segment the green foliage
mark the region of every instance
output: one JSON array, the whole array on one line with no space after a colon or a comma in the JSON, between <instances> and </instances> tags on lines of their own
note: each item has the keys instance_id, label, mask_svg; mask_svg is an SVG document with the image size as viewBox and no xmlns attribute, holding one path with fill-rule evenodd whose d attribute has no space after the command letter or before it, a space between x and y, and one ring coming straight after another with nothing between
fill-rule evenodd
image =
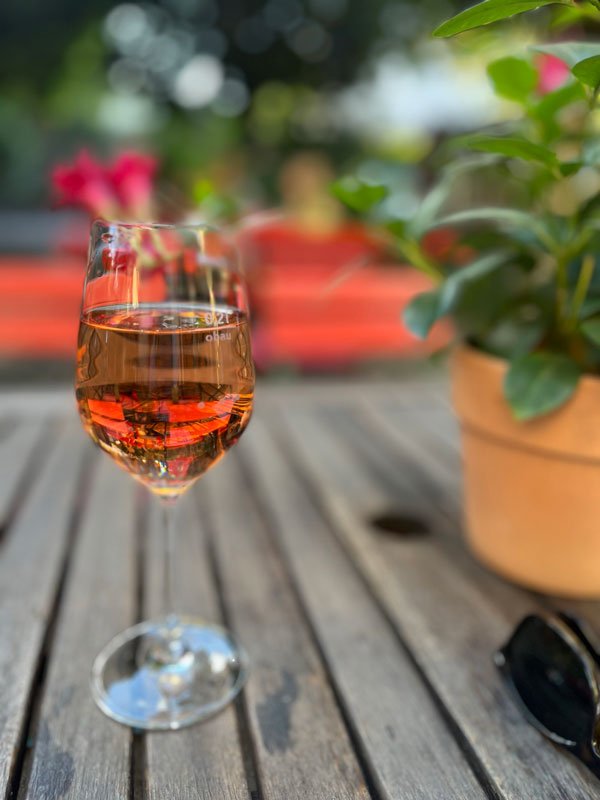
<instances>
[{"instance_id":1,"label":"green foliage","mask_svg":"<svg viewBox=\"0 0 600 800\"><path fill-rule=\"evenodd\" d=\"M568 357L557 353L540 351L521 356L514 360L506 376L504 387L506 396L516 418L521 421L526 421L554 410L566 402L573 394L579 381L580 371L576 363Z\"/></svg>"},{"instance_id":2,"label":"green foliage","mask_svg":"<svg viewBox=\"0 0 600 800\"><path fill-rule=\"evenodd\" d=\"M454 271L437 290L416 297L409 305L404 313L404 320L408 328L418 337L425 338L437 320L445 316L455 308L462 295L472 284L476 284L491 273L503 266L508 261L508 253L494 253L474 261L468 266Z\"/></svg>"},{"instance_id":3,"label":"green foliage","mask_svg":"<svg viewBox=\"0 0 600 800\"><path fill-rule=\"evenodd\" d=\"M570 0L485 0L477 5L462 12L438 27L434 32L434 36L441 37L450 37L472 29L506 19L515 15L534 10L543 6L562 4L567 6Z\"/></svg>"},{"instance_id":4,"label":"green foliage","mask_svg":"<svg viewBox=\"0 0 600 800\"><path fill-rule=\"evenodd\" d=\"M578 62L572 68L573 75L582 83L590 87L596 92L600 85L600 55L596 55Z\"/></svg>"},{"instance_id":5,"label":"green foliage","mask_svg":"<svg viewBox=\"0 0 600 800\"><path fill-rule=\"evenodd\" d=\"M585 321L581 326L581 331L588 340L595 345L600 346L600 319L596 318Z\"/></svg>"},{"instance_id":6,"label":"green foliage","mask_svg":"<svg viewBox=\"0 0 600 800\"><path fill-rule=\"evenodd\" d=\"M506 57L492 63L488 67L488 74L498 95L507 99L523 103L531 96L538 83L538 74L536 69L526 60L514 57Z\"/></svg>"},{"instance_id":7,"label":"green foliage","mask_svg":"<svg viewBox=\"0 0 600 800\"><path fill-rule=\"evenodd\" d=\"M477 208L455 213L439 219L436 224L438 227L459 225L464 223L487 222L492 223L510 235L517 241L521 243L525 242L541 248L554 246L551 233L545 223L530 212L507 208L492 207L488 208Z\"/></svg>"},{"instance_id":8,"label":"green foliage","mask_svg":"<svg viewBox=\"0 0 600 800\"><path fill-rule=\"evenodd\" d=\"M600 225L600 138L596 132L600 89L600 42L566 42L541 46L492 62L487 73L498 96L520 104L522 112L518 119L499 128L458 137L446 152L450 160L412 218L386 220L385 228L399 254L432 279L433 287L408 305L403 318L413 334L424 338L439 319L450 315L458 334L480 349L506 359L510 364L504 392L516 418L525 421L556 409L570 398L582 373L600 374ZM544 6L564 7L554 18L560 25L583 21L600 23L600 2L575 4L572 0L485 0L438 27L437 36L450 36ZM456 181L469 171L505 193L506 200L493 207L474 206L461 209L452 203ZM470 264L458 266L451 249L436 258L428 251L427 239L442 229L451 229L458 237L458 246L474 248ZM555 56L567 65L564 85L541 94L539 53ZM375 220L381 198L372 188L363 196L362 186L354 186L353 192L336 193L354 209Z\"/></svg>"},{"instance_id":9,"label":"green foliage","mask_svg":"<svg viewBox=\"0 0 600 800\"><path fill-rule=\"evenodd\" d=\"M551 169L558 167L558 161L554 152L548 148L523 138L514 136L496 137L481 135L477 135L466 139L465 144L472 149L527 161L535 161L546 166Z\"/></svg>"},{"instance_id":10,"label":"green foliage","mask_svg":"<svg viewBox=\"0 0 600 800\"><path fill-rule=\"evenodd\" d=\"M584 320L597 314L600 314L600 297L596 296L597 297L587 297L582 304L579 310L578 319Z\"/></svg>"},{"instance_id":11,"label":"green foliage","mask_svg":"<svg viewBox=\"0 0 600 800\"><path fill-rule=\"evenodd\" d=\"M570 105L578 101L585 99L585 91L581 84L573 82L545 95L537 104L529 108L529 114L532 119L537 119L547 123L553 120L558 113Z\"/></svg>"},{"instance_id":12,"label":"green foliage","mask_svg":"<svg viewBox=\"0 0 600 800\"><path fill-rule=\"evenodd\" d=\"M232 222L239 218L240 209L234 197L230 196L218 191L213 182L207 179L201 179L194 184L192 191L193 198L197 206L202 209L209 221L217 223Z\"/></svg>"},{"instance_id":13,"label":"green foliage","mask_svg":"<svg viewBox=\"0 0 600 800\"><path fill-rule=\"evenodd\" d=\"M333 184L332 189L333 194L349 208L355 212L364 213L368 212L382 201L388 195L388 188L382 185L370 184L353 177L347 177Z\"/></svg>"},{"instance_id":14,"label":"green foliage","mask_svg":"<svg viewBox=\"0 0 600 800\"><path fill-rule=\"evenodd\" d=\"M403 319L408 329L416 336L421 339L425 339L435 323L440 317L439 309L440 307L440 298L439 291L433 291L425 292L415 297L403 312Z\"/></svg>"}]
</instances>

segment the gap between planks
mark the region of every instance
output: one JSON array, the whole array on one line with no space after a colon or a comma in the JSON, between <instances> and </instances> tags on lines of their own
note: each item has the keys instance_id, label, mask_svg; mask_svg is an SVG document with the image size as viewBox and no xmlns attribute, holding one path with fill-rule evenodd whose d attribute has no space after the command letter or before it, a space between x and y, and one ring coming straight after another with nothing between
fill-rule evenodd
<instances>
[{"instance_id":1,"label":"gap between planks","mask_svg":"<svg viewBox=\"0 0 600 800\"><path fill-rule=\"evenodd\" d=\"M436 603L438 622L428 628L434 617L426 618L435 598L459 611L462 606L471 608L464 621L455 617L456 642L449 649L450 659L458 658L457 645L471 636L470 620L475 608L482 607L477 614L485 616L486 608L491 615L488 624L477 623L475 633L485 641L491 639L488 652L492 652L496 636L498 646L509 627L500 617L508 618L518 609L532 608L530 596L491 578L467 558L457 558L457 553L438 553L427 540L417 544L408 542L392 546L382 539L377 546L365 529L365 521L350 513L352 506L366 502L382 497L407 499L407 484L390 480L382 488L371 473L376 461L384 461L378 466L402 473L407 467L396 459L390 462L377 449L377 458L366 463L360 449L347 450L352 425L344 425L333 442L331 428L324 425L320 410L295 407L285 409L285 445L289 452L291 443L298 457L302 474L309 474L312 491L325 506L341 542L350 549L369 585L404 640L407 632L409 646L421 671L428 675L438 695L474 748L492 784L500 795L521 800L537 797L535 785L546 791L546 797L563 798L566 784L573 798L588 797L593 784L587 773L565 756L556 757L523 722L503 694L492 702L487 698L480 712L474 717L474 704L464 696L466 673L453 675L451 662L444 668L451 679L442 678L439 669L439 654L431 647L442 634L439 624L450 612ZM482 702L486 692L493 691L498 679L488 662L484 665L477 662L465 671L477 682L470 685ZM507 739L489 739L481 725L481 715L491 715L484 728L488 731L496 725L516 739L513 747ZM518 763L517 746L540 764L535 771L539 784L532 784L531 768ZM347 477L356 484L351 491L339 488ZM435 581L429 589L422 585L424 580ZM546 763L556 765L554 770L541 768ZM359 472L363 475L362 482L352 480ZM511 755L506 752L502 753L502 747L509 747ZM485 680L496 682L486 688ZM477 651L483 642L474 642Z\"/></svg>"},{"instance_id":2,"label":"gap between planks","mask_svg":"<svg viewBox=\"0 0 600 800\"><path fill-rule=\"evenodd\" d=\"M58 580L47 621L31 685L16 758L7 788L6 799L23 798L27 790L30 775L41 706L43 699L48 665L57 624L61 610L61 605L79 530L80 523L88 496L93 470L93 452L90 447L85 447L81 456L81 465L74 502L71 510Z\"/></svg>"},{"instance_id":3,"label":"gap between planks","mask_svg":"<svg viewBox=\"0 0 600 800\"><path fill-rule=\"evenodd\" d=\"M358 737L347 708L342 697L310 615L290 565L274 532L274 526L272 521L265 526L269 536L270 544L287 576L295 601L303 616L304 622L320 660L322 668L330 686L336 703L338 712L345 726L347 734L352 745L368 791L372 800L381 800L382 796L380 792L376 787L376 779L365 755L363 747ZM266 520L270 520L271 514L260 491L255 485L249 463L241 456L237 461L241 466L244 481L249 488L261 515Z\"/></svg>"},{"instance_id":4,"label":"gap between planks","mask_svg":"<svg viewBox=\"0 0 600 800\"><path fill-rule=\"evenodd\" d=\"M255 421L255 436L240 449L246 459L246 473L263 508L262 517L268 520L271 537L285 563L290 582L303 609L347 727L373 795L382 797L431 798L448 789L456 797L495 797L490 792L486 793L469 771L465 762L460 770L460 748L456 747L451 733L442 734L443 722L437 718L437 704L430 703L421 685L420 671L416 670L413 661L403 662L402 655L405 649L356 567L323 518L312 492L307 492L302 472L281 461L283 452L289 452L288 437L276 450L261 422ZM353 647L353 666L349 666L343 654L348 641L336 636L336 630L343 619L334 609L337 592L331 593L331 580L355 603L353 627L362 619L368 630L380 638L370 643L389 666L381 669L368 669L359 639ZM383 728L388 717L392 727L400 724L404 713L409 715L406 728L408 733L416 717L431 725L432 735L427 742L414 730L415 736L393 733L400 740L393 746ZM322 547L321 564L312 562L306 550ZM397 746L402 748L404 759L399 761L395 753ZM393 692L383 706L382 701L386 691ZM432 748L430 763L425 754ZM302 526L293 523L302 516ZM325 583L317 577L323 572ZM312 532L303 536L303 528Z\"/></svg>"},{"instance_id":5,"label":"gap between planks","mask_svg":"<svg viewBox=\"0 0 600 800\"><path fill-rule=\"evenodd\" d=\"M203 503L210 511L215 529L216 552L232 627L246 640L253 671L244 695L250 727L257 754L258 776L265 800L295 799L328 800L363 800L368 796L356 756L337 706L330 681L313 643L310 628L291 586L286 568L265 529L265 520L241 472L238 457L232 453L205 481Z\"/></svg>"},{"instance_id":6,"label":"gap between planks","mask_svg":"<svg viewBox=\"0 0 600 800\"><path fill-rule=\"evenodd\" d=\"M53 420L56 426L54 430L48 429L48 419L33 420L28 425L23 421L16 421L15 427L0 442L0 546L1 546L45 463L62 427L62 421Z\"/></svg>"}]
</instances>

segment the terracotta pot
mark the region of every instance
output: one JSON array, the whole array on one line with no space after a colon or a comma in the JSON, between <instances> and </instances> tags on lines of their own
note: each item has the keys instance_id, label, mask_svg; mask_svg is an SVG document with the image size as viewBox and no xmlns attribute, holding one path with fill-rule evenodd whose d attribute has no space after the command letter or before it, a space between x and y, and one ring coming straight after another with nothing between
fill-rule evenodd
<instances>
[{"instance_id":1,"label":"terracotta pot","mask_svg":"<svg viewBox=\"0 0 600 800\"><path fill-rule=\"evenodd\" d=\"M600 379L583 377L575 396L562 408L537 420L521 424L514 419L501 392L507 363L464 346L455 351L452 370L454 405L461 425L465 468L465 512L469 544L478 558L501 575L530 588L548 593L581 598L600 597Z\"/></svg>"}]
</instances>

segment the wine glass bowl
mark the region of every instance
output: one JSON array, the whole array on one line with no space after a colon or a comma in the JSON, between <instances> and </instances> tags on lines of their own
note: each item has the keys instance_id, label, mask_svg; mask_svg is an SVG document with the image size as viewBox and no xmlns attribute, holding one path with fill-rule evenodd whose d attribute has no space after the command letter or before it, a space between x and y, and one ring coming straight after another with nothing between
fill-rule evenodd
<instances>
[{"instance_id":1,"label":"wine glass bowl","mask_svg":"<svg viewBox=\"0 0 600 800\"><path fill-rule=\"evenodd\" d=\"M247 309L242 285L231 252L214 231L95 223L90 250L90 270L86 282L79 335L76 392L80 415L89 434L115 461L154 492L166 497L178 495L217 461L238 438L249 422L252 408L254 380Z\"/></svg>"},{"instance_id":2,"label":"wine glass bowl","mask_svg":"<svg viewBox=\"0 0 600 800\"><path fill-rule=\"evenodd\" d=\"M76 398L83 425L96 444L120 466L148 488L162 503L165 522L165 610L162 619L142 623L115 637L94 663L92 686L97 703L112 718L141 729L175 729L201 719L222 707L239 691L246 675L246 657L232 635L220 628L175 615L173 595L174 504L179 496L226 453L247 427L252 412L254 381L246 292L233 247L223 234L203 226L177 226L96 221L93 225L83 297L77 353Z\"/></svg>"}]
</instances>

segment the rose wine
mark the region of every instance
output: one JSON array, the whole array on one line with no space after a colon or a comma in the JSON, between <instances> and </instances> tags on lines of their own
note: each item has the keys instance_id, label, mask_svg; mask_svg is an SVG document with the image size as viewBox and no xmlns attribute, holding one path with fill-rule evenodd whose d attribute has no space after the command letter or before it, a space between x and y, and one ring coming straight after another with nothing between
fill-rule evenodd
<instances>
[{"instance_id":1,"label":"rose wine","mask_svg":"<svg viewBox=\"0 0 600 800\"><path fill-rule=\"evenodd\" d=\"M79 412L90 435L121 466L161 496L176 496L214 464L239 437L248 424L252 412L254 374L247 317L244 313L227 306L208 306L182 303L175 305L141 305L136 308L113 306L96 309L83 314L79 333L76 389Z\"/></svg>"}]
</instances>

